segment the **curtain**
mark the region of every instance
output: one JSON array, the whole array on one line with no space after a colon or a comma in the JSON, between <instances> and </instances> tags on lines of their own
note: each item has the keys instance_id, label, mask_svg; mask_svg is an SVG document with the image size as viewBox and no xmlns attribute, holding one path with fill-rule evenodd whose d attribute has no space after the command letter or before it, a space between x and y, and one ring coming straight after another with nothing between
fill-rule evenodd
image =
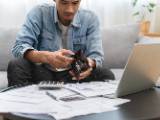
<instances>
[{"instance_id":1,"label":"curtain","mask_svg":"<svg viewBox=\"0 0 160 120\"><path fill-rule=\"evenodd\" d=\"M134 10L132 4L133 1L131 0L81 0L86 4L82 6L85 7L83 8L89 9L95 12L98 16L100 20L101 26L103 28L111 27L111 26L119 24L123 24L137 22L137 19L133 16ZM160 33L160 13L160 0L151 0L156 3L157 3L157 6L153 14L152 13L149 20L151 21L151 26L150 31L152 32L156 32ZM149 0L141 0L141 3L144 3L148 1Z\"/></svg>"},{"instance_id":2,"label":"curtain","mask_svg":"<svg viewBox=\"0 0 160 120\"><path fill-rule=\"evenodd\" d=\"M133 9L131 4L131 0L82 0L81 3L81 7L87 9L91 10L95 12L99 18L101 25L102 28L105 28L113 26L113 25L131 23L136 22L132 14L133 14ZM38 4L47 3L52 4L53 2L53 0L0 0L0 27L12 28L13 27L20 27L24 21L26 15L30 9L34 6ZM160 9L159 5L156 9L152 17L151 26L151 31L156 32L160 32L160 22L159 24L160 18L160 13L159 15ZM159 1L160 1L160 0L156 0Z\"/></svg>"},{"instance_id":3,"label":"curtain","mask_svg":"<svg viewBox=\"0 0 160 120\"><path fill-rule=\"evenodd\" d=\"M12 29L10 28L20 27L23 23L26 15L30 9L34 6L38 4L47 3L51 3L52 5L53 1L54 0L0 0L0 26L1 28Z\"/></svg>"},{"instance_id":4,"label":"curtain","mask_svg":"<svg viewBox=\"0 0 160 120\"><path fill-rule=\"evenodd\" d=\"M157 7L156 8L155 13L154 13L152 22L151 31L160 33L160 0L159 1L159 3Z\"/></svg>"},{"instance_id":5,"label":"curtain","mask_svg":"<svg viewBox=\"0 0 160 120\"><path fill-rule=\"evenodd\" d=\"M99 17L102 28L106 28L111 26L113 25L126 23L130 22L134 22L133 21L131 18L131 7L130 0L83 0L86 1L86 6L84 6L84 8L89 9L95 12L98 16Z\"/></svg>"}]
</instances>

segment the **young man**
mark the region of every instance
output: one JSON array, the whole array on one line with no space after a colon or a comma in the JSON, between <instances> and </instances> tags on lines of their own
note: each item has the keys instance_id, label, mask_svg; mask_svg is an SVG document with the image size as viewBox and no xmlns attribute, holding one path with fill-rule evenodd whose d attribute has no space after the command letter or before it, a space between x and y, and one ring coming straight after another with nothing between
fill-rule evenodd
<instances>
[{"instance_id":1,"label":"young man","mask_svg":"<svg viewBox=\"0 0 160 120\"><path fill-rule=\"evenodd\" d=\"M63 80L66 82L72 82L77 80L84 81L89 81L93 80L97 76L95 72L102 66L103 54L102 47L102 43L100 35L100 29L99 22L96 15L89 11L79 9L80 4L81 0L55 0L55 5L45 5L37 6L28 13L26 20L22 28L17 36L16 41L12 51L15 57L18 57L11 61L8 66L8 74L9 86L17 84L36 83L46 80L52 81L55 80ZM68 70L68 65L69 67L73 60L74 59L68 56L75 54L73 53L81 49L88 59L89 67L86 71L82 72L77 79L74 74ZM108 77L112 80L113 76L109 70L108 73L102 77Z\"/></svg>"}]
</instances>

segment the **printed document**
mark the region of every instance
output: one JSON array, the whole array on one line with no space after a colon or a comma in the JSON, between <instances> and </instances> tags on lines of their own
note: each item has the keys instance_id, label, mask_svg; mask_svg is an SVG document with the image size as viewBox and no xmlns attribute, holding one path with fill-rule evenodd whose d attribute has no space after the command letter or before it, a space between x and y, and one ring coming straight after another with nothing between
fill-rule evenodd
<instances>
[{"instance_id":1,"label":"printed document","mask_svg":"<svg viewBox=\"0 0 160 120\"><path fill-rule=\"evenodd\" d=\"M37 85L33 85L21 88L11 90L1 93L0 94L0 113L16 113L37 114L44 114L49 115L53 117L58 120L59 119L66 119L77 116L104 112L116 110L118 109L118 105L123 104L130 101L131 100L117 98L115 99L111 99L102 97L101 95L105 95L107 93L114 91L115 89L113 84L117 84L115 83L111 83L109 88L104 87L109 83L103 82L89 82L91 83L73 84L66 84L63 89L51 90L39 90Z\"/></svg>"}]
</instances>

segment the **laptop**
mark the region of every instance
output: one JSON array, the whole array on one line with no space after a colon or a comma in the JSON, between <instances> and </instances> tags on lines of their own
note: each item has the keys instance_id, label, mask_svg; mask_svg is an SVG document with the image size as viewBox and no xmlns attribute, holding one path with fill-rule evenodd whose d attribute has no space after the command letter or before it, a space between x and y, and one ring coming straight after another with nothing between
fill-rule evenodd
<instances>
[{"instance_id":1,"label":"laptop","mask_svg":"<svg viewBox=\"0 0 160 120\"><path fill-rule=\"evenodd\" d=\"M130 55L123 74L121 79L118 83L118 86L116 85L117 90L116 88L115 94L107 95L106 96L106 97L110 96L119 97L134 93L136 93L150 88L154 87L157 80L160 75L160 44L135 44L135 45Z\"/></svg>"}]
</instances>

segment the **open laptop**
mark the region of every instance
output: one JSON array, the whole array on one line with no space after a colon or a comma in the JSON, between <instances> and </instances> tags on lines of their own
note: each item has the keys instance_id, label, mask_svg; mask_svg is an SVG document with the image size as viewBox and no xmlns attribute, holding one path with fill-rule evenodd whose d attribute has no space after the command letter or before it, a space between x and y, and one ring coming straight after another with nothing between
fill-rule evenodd
<instances>
[{"instance_id":1,"label":"open laptop","mask_svg":"<svg viewBox=\"0 0 160 120\"><path fill-rule=\"evenodd\" d=\"M135 45L131 53L125 68L124 72L116 90L116 94L115 94L111 96L118 97L119 97L134 93L151 88L154 86L160 75L160 44L135 44Z\"/></svg>"},{"instance_id":2,"label":"open laptop","mask_svg":"<svg viewBox=\"0 0 160 120\"><path fill-rule=\"evenodd\" d=\"M66 84L65 87L66 88L70 90L79 94L85 98L87 97L91 97L100 96L112 98L119 97L134 93L151 88L154 86L160 75L160 44L136 44L133 49L130 55L127 63L124 70L121 80L109 81L107 79L107 82L94 82L78 84ZM54 91L50 93L51 95L55 96L55 93L53 93Z\"/></svg>"}]
</instances>

